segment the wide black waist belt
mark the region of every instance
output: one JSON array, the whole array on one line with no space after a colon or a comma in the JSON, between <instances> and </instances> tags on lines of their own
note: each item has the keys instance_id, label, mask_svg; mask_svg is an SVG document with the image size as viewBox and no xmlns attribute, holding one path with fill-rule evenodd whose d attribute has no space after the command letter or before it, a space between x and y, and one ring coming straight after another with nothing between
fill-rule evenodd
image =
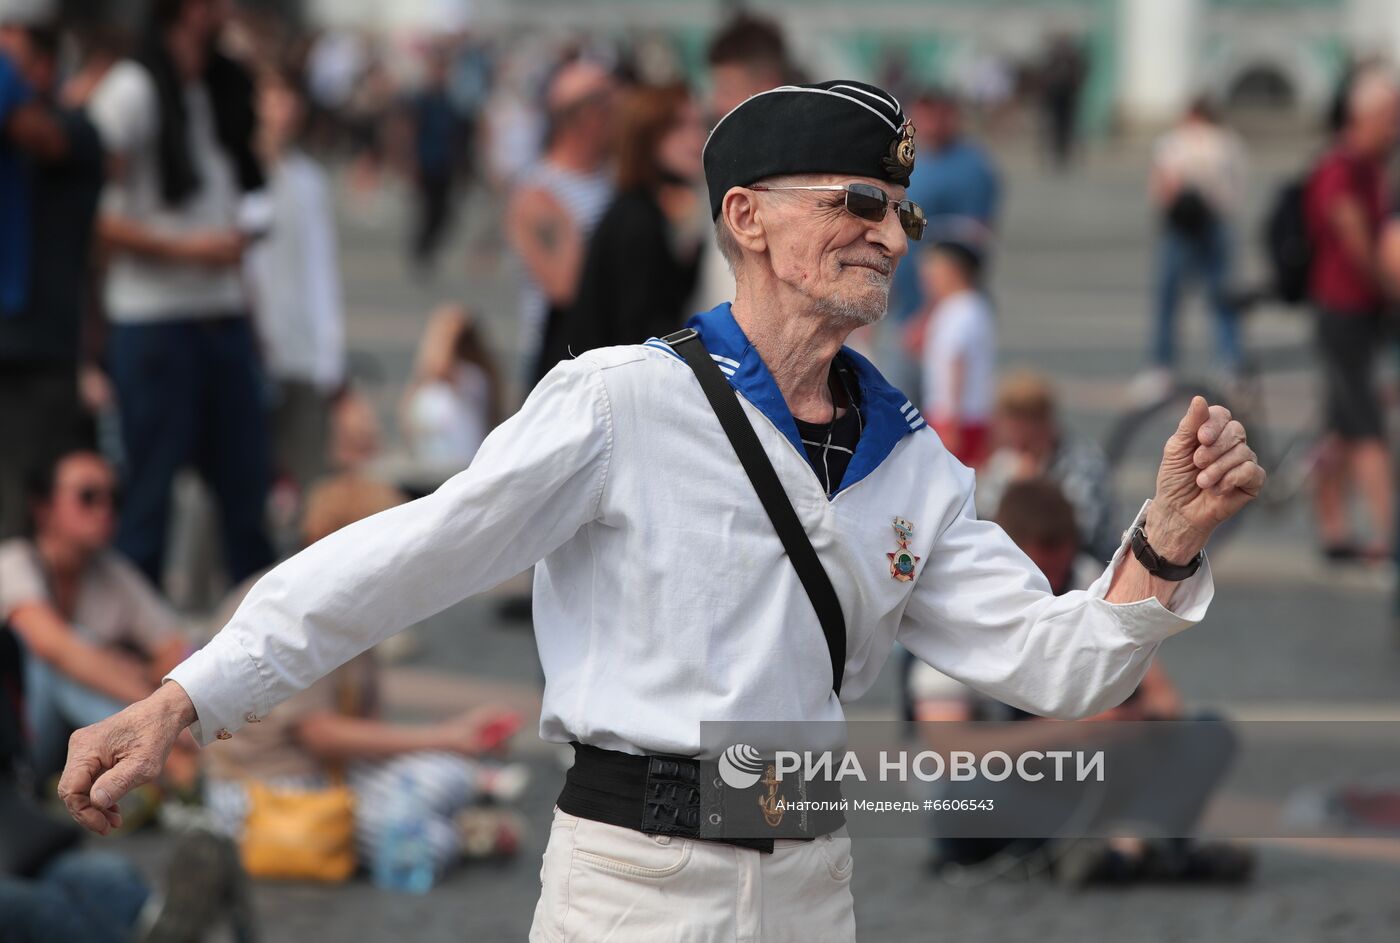
<instances>
[{"instance_id":1,"label":"wide black waist belt","mask_svg":"<svg viewBox=\"0 0 1400 943\"><path fill-rule=\"evenodd\" d=\"M839 791L834 784L814 789L802 781L782 782L773 778L771 771L744 789L725 784L717 761L678 756L626 754L574 742L575 760L556 804L561 810L575 816L650 833L720 842L772 853L775 839L809 840L842 827L845 817L833 807L839 804Z\"/></svg>"}]
</instances>

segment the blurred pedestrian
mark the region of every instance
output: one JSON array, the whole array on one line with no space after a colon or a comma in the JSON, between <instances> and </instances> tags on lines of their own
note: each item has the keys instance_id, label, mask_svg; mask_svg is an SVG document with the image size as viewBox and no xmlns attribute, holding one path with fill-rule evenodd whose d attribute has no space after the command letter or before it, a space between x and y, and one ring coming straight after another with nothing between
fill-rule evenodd
<instances>
[{"instance_id":1,"label":"blurred pedestrian","mask_svg":"<svg viewBox=\"0 0 1400 943\"><path fill-rule=\"evenodd\" d=\"M607 164L613 143L616 82L602 66L586 60L577 60L561 66L550 81L545 96L549 127L544 157L522 175L506 209L507 238L523 264L519 334L526 387L530 387L567 353L560 334L564 314L575 299L588 240L611 200L614 188Z\"/></svg>"},{"instance_id":2,"label":"blurred pedestrian","mask_svg":"<svg viewBox=\"0 0 1400 943\"><path fill-rule=\"evenodd\" d=\"M1329 450L1315 480L1314 504L1323 550L1329 559L1381 559L1390 552L1394 522L1391 461L1385 440L1383 411L1375 377L1376 358L1381 346L1384 296L1379 237L1387 211L1385 168L1400 129L1400 94L1389 70L1373 69L1356 76L1349 93L1347 119L1331 150L1319 162L1307 184L1305 204L1313 255L1310 277L1310 298L1316 314L1318 348L1323 365ZM1355 543L1349 527L1348 496L1353 487L1366 504L1371 531L1365 544Z\"/></svg>"},{"instance_id":3,"label":"blurred pedestrian","mask_svg":"<svg viewBox=\"0 0 1400 943\"><path fill-rule=\"evenodd\" d=\"M411 144L411 172L417 200L417 212L410 248L410 259L421 276L433 271L442 241L450 225L457 181L468 151L468 129L452 99L448 83L450 62L446 49L434 48L426 56L426 73L423 86L404 105Z\"/></svg>"},{"instance_id":4,"label":"blurred pedestrian","mask_svg":"<svg viewBox=\"0 0 1400 943\"><path fill-rule=\"evenodd\" d=\"M984 251L970 239L942 238L920 253L917 262L927 295L935 299L923 345L922 408L947 450L967 467L977 468L990 452L990 424L995 398L996 326L990 303L981 286Z\"/></svg>"},{"instance_id":5,"label":"blurred pedestrian","mask_svg":"<svg viewBox=\"0 0 1400 943\"><path fill-rule=\"evenodd\" d=\"M786 43L781 29L774 20L745 11L734 14L711 38L706 54L711 89L709 105L711 121L716 121L754 95L794 80Z\"/></svg>"},{"instance_id":6,"label":"blurred pedestrian","mask_svg":"<svg viewBox=\"0 0 1400 943\"><path fill-rule=\"evenodd\" d=\"M355 84L344 112L349 133L352 157L348 175L352 193L365 200L373 199L378 193L386 156L386 132L395 97L395 83L376 49L366 53L366 63Z\"/></svg>"},{"instance_id":7,"label":"blurred pedestrian","mask_svg":"<svg viewBox=\"0 0 1400 943\"><path fill-rule=\"evenodd\" d=\"M915 126L918 157L908 190L910 198L920 205L935 228L941 218L961 218L974 220L993 233L1001 208L1002 186L1000 172L993 157L964 131L961 102L951 93L941 89L931 89L922 93L911 103L910 116ZM926 307L930 300L922 293L917 266L901 266L895 276L890 314L895 322L902 322Z\"/></svg>"},{"instance_id":8,"label":"blurred pedestrian","mask_svg":"<svg viewBox=\"0 0 1400 943\"><path fill-rule=\"evenodd\" d=\"M1073 507L1077 531L1082 540L1081 550L1097 561L1109 559L1122 537L1114 524L1118 512L1110 470L1104 452L1091 440L1073 433L1062 425L1053 387L1048 379L1036 373L1020 372L1006 377L999 385L992 427L992 454L978 471L976 499L980 514L993 519L1006 491L1016 482L1043 478L1056 484Z\"/></svg>"},{"instance_id":9,"label":"blurred pedestrian","mask_svg":"<svg viewBox=\"0 0 1400 943\"><path fill-rule=\"evenodd\" d=\"M1001 175L992 156L964 131L961 102L949 91L932 88L920 94L910 105L910 116L916 130L917 161L908 190L910 199L920 205L936 230L942 221L959 219L977 221L989 233L994 232L1001 205ZM900 388L918 388L919 350L909 351L903 340L911 320L927 311L933 299L924 291L918 265L907 262L895 270L889 316L879 327L880 367Z\"/></svg>"},{"instance_id":10,"label":"blurred pedestrian","mask_svg":"<svg viewBox=\"0 0 1400 943\"><path fill-rule=\"evenodd\" d=\"M110 547L116 521L116 476L106 461L95 453L80 451L61 455L35 474L30 484L30 525L28 535L0 543L0 621L11 625L26 648L26 699L34 767L41 777L58 772L69 732L110 715L153 692L161 677L191 650L171 610L142 575Z\"/></svg>"},{"instance_id":11,"label":"blurred pedestrian","mask_svg":"<svg viewBox=\"0 0 1400 943\"><path fill-rule=\"evenodd\" d=\"M709 124L713 125L749 97L798 80L795 75L781 28L771 19L743 11L735 14L712 37L706 54L709 76L710 96L707 105ZM735 297L734 274L712 240L706 240L702 250L695 292L689 306L692 311L706 311Z\"/></svg>"},{"instance_id":12,"label":"blurred pedestrian","mask_svg":"<svg viewBox=\"0 0 1400 943\"><path fill-rule=\"evenodd\" d=\"M1153 334L1150 351L1151 367L1135 381L1136 399L1150 402L1170 391L1176 360L1176 319L1183 289L1198 278L1202 283L1215 321L1218 357L1228 377L1236 381L1243 363L1238 313L1231 298L1232 260L1236 218L1247 195L1246 156L1241 138L1222 124L1212 104L1205 97L1194 100L1175 126L1156 142L1151 179L1151 199L1158 218Z\"/></svg>"},{"instance_id":13,"label":"blurred pedestrian","mask_svg":"<svg viewBox=\"0 0 1400 943\"><path fill-rule=\"evenodd\" d=\"M500 422L503 412L503 392L499 368L484 339L478 319L460 304L442 304L433 314L421 338L413 374L403 396L400 412L403 436L415 461L441 476L438 481L468 466L488 433Z\"/></svg>"},{"instance_id":14,"label":"blurred pedestrian","mask_svg":"<svg viewBox=\"0 0 1400 943\"><path fill-rule=\"evenodd\" d=\"M153 582L159 582L164 565L173 479L182 466L195 465L210 485L219 506L225 564L232 580L241 580L272 560L263 520L271 466L263 381L239 266L252 234L239 229L240 196L264 183L253 149L252 84L244 70L214 50L222 6L215 0L157 0L152 5L141 63L126 60L112 67L93 93L88 110L118 168L103 198L98 231L108 258L104 303L112 326L109 356L117 397L124 452L125 495L117 544Z\"/></svg>"},{"instance_id":15,"label":"blurred pedestrian","mask_svg":"<svg viewBox=\"0 0 1400 943\"><path fill-rule=\"evenodd\" d=\"M562 326L566 349L573 355L598 347L640 342L672 333L682 325L695 285L701 246L712 231L698 186L703 176L701 155L707 133L699 107L684 85L638 88L625 93L618 114L617 195L590 239L577 297Z\"/></svg>"},{"instance_id":16,"label":"blurred pedestrian","mask_svg":"<svg viewBox=\"0 0 1400 943\"><path fill-rule=\"evenodd\" d=\"M22 20L12 20L0 13L0 197L5 211L0 216L0 317L9 317L22 310L29 294L31 245L28 158L33 157L54 159L61 156L65 147L62 132L46 104L36 99L35 84L51 83L56 36L51 31Z\"/></svg>"},{"instance_id":17,"label":"blurred pedestrian","mask_svg":"<svg viewBox=\"0 0 1400 943\"><path fill-rule=\"evenodd\" d=\"M306 111L298 76L286 69L268 68L260 72L258 84L258 151L267 171L271 219L265 236L251 244L245 256L245 270L266 370L276 386L272 417L275 469L290 479L303 496L327 468L331 403L346 381L344 310L331 186L324 171L300 146Z\"/></svg>"},{"instance_id":18,"label":"blurred pedestrian","mask_svg":"<svg viewBox=\"0 0 1400 943\"><path fill-rule=\"evenodd\" d=\"M1069 34L1059 34L1049 39L1038 68L1037 79L1045 153L1053 169L1063 172L1070 168L1076 155L1081 92L1088 73L1088 62L1080 41Z\"/></svg>"},{"instance_id":19,"label":"blurred pedestrian","mask_svg":"<svg viewBox=\"0 0 1400 943\"><path fill-rule=\"evenodd\" d=\"M0 223L0 269L25 260L22 299L13 310L0 312L0 458L0 540L20 534L26 518L24 479L37 463L63 449L93 442L94 432L79 395L80 370L91 370L91 336L85 337L84 324L92 275L91 252L94 221L105 170L103 150L93 126L80 111L60 106L56 100L58 32L39 26L4 26L0 28L0 87L6 82L6 63L22 63L31 98L7 123L0 108L0 177L0 202L5 206Z\"/></svg>"}]
</instances>

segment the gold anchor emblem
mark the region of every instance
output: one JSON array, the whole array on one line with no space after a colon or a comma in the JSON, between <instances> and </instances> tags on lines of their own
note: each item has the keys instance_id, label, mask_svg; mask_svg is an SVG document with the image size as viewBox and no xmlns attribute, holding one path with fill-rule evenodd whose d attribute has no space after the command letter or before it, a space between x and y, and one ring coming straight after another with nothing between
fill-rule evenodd
<instances>
[{"instance_id":1,"label":"gold anchor emblem","mask_svg":"<svg viewBox=\"0 0 1400 943\"><path fill-rule=\"evenodd\" d=\"M899 130L895 139L891 142L888 155L884 159L885 168L892 176L905 176L911 171L914 165L916 153L915 136L915 128L911 120L906 120Z\"/></svg>"},{"instance_id":2,"label":"gold anchor emblem","mask_svg":"<svg viewBox=\"0 0 1400 943\"><path fill-rule=\"evenodd\" d=\"M761 796L756 800L762 810L765 821L770 827L777 827L784 816L786 810L778 805L780 798L777 793L777 788L781 781L776 777L774 765L770 764L766 769L765 775L760 781L768 787L767 796Z\"/></svg>"}]
</instances>

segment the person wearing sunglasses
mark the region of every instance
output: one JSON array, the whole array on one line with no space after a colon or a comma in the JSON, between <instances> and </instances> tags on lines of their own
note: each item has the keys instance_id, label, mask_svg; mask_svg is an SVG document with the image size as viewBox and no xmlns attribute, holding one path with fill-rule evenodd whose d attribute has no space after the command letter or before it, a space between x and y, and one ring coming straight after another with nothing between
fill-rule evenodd
<instances>
[{"instance_id":1,"label":"person wearing sunglasses","mask_svg":"<svg viewBox=\"0 0 1400 943\"><path fill-rule=\"evenodd\" d=\"M96 722L151 693L163 675L191 650L172 612L136 568L110 548L116 523L117 496L114 471L99 454L74 450L33 473L29 485L29 534L0 543L0 624L8 624L25 648L25 697L34 769L42 778L60 770L70 730Z\"/></svg>"},{"instance_id":2,"label":"person wearing sunglasses","mask_svg":"<svg viewBox=\"0 0 1400 943\"><path fill-rule=\"evenodd\" d=\"M760 776L724 763L738 744L706 739L705 721L809 721L835 739L844 736L845 706L873 688L897 640L930 665L982 692L1037 714L1077 718L1121 703L1140 682L1162 640L1200 621L1214 590L1201 550L1212 529L1256 495L1264 477L1227 410L1197 398L1166 449L1156 498L1143 506L1133 535L1090 589L1055 597L1046 579L998 526L975 517L972 472L954 458L912 403L844 341L885 314L892 272L923 227L905 192L915 157L913 130L897 100L879 87L844 80L777 88L751 97L717 123L702 157L719 247L736 274L737 295L665 338L592 350L554 366L516 414L490 434L469 466L428 497L373 515L312 545L262 576L224 628L148 699L74 736L59 793L74 818L101 834L122 822L117 800L147 777L185 727L202 743L226 739L361 650L536 563L531 615L544 676L540 737L573 746L574 761L554 809L530 940L788 939L855 940L851 840L838 817L755 811Z\"/></svg>"}]
</instances>

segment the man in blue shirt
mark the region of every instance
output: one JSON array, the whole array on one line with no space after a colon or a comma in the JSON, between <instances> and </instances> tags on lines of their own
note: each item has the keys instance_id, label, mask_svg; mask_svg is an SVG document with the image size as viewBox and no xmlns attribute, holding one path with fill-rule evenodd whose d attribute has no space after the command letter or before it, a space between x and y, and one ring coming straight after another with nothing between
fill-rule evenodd
<instances>
[{"instance_id":1,"label":"man in blue shirt","mask_svg":"<svg viewBox=\"0 0 1400 943\"><path fill-rule=\"evenodd\" d=\"M88 245L104 168L97 136L81 115L54 108L51 93L56 74L58 34L42 27L0 25L0 443L0 541L21 531L26 519L25 484L28 471L52 450L86 443L90 436L79 401L78 379L80 323L87 280Z\"/></svg>"},{"instance_id":2,"label":"man in blue shirt","mask_svg":"<svg viewBox=\"0 0 1400 943\"><path fill-rule=\"evenodd\" d=\"M934 234L967 226L969 221L993 228L1000 206L1001 184L999 173L991 157L963 133L959 102L947 91L932 90L923 93L911 104L910 115L916 129L918 159L907 191L909 199L921 206L929 220L929 231ZM925 310L932 299L925 298L919 280L917 258L910 257L897 267L892 285L889 315L882 338L881 365L889 378L909 394L918 393L918 359L905 350L902 336L912 317Z\"/></svg>"},{"instance_id":3,"label":"man in blue shirt","mask_svg":"<svg viewBox=\"0 0 1400 943\"><path fill-rule=\"evenodd\" d=\"M993 229L999 211L1001 184L999 173L991 157L962 132L959 103L948 92L930 91L921 95L912 105L911 116L917 131L918 159L908 189L908 198L923 207L931 230L938 231L953 217L973 220ZM924 307L929 299L923 297L915 265L908 259L895 273L890 312L896 321L904 321Z\"/></svg>"},{"instance_id":4,"label":"man in blue shirt","mask_svg":"<svg viewBox=\"0 0 1400 943\"><path fill-rule=\"evenodd\" d=\"M20 64L16 62L12 50L18 43L12 27L0 27L0 205L6 208L0 215L0 318L12 314L23 306L27 294L30 239L28 228L28 192L25 161L17 135L25 126L25 115L32 110L32 90L22 77Z\"/></svg>"}]
</instances>

